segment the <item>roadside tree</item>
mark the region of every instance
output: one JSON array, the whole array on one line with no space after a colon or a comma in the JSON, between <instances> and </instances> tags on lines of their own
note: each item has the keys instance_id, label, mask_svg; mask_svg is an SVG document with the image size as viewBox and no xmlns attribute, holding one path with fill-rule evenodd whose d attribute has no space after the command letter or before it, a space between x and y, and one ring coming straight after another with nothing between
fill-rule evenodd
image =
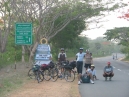
<instances>
[{"instance_id":1,"label":"roadside tree","mask_svg":"<svg viewBox=\"0 0 129 97\"><path fill-rule=\"evenodd\" d=\"M114 0L106 1L103 2L103 0L79 0L1 0L0 3L1 4L0 9L0 13L3 14L2 19L2 20L7 21L3 23L4 27L3 26L4 29L5 30L0 32L4 34L0 34L5 36L4 37L5 41L1 42L0 45L2 51L5 51L5 49L7 42L7 38L10 31L14 32L14 23L19 22L29 22L33 23L33 32L34 38L33 45L27 47L30 53L30 60L34 53L36 48L42 38L44 37L48 39L48 41L62 30L72 21L78 19L85 19L87 24L92 22L97 23L98 23L101 18L105 16L106 15L102 12L110 11L123 6L118 6L122 4L115 4ZM25 47L23 45L22 47L22 58L24 58L25 51ZM61 19L61 20L59 23L58 20ZM5 31L5 35L4 33Z\"/></svg>"}]
</instances>

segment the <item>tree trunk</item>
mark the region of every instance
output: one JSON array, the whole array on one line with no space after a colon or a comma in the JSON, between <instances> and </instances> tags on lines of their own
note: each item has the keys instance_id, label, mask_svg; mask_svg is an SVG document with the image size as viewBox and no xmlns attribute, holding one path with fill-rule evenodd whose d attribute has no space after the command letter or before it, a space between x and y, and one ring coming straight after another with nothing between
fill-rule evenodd
<instances>
[{"instance_id":1,"label":"tree trunk","mask_svg":"<svg viewBox=\"0 0 129 97\"><path fill-rule=\"evenodd\" d=\"M31 62L33 59L36 48L38 44L38 42L36 42L33 47L31 51L30 52L29 62Z\"/></svg>"}]
</instances>

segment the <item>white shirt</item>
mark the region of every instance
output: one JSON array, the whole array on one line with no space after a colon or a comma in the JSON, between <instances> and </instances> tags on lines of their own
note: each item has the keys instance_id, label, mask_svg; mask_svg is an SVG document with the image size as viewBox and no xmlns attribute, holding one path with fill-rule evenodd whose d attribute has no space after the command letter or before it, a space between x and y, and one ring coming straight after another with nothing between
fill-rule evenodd
<instances>
[{"instance_id":1,"label":"white shirt","mask_svg":"<svg viewBox=\"0 0 129 97\"><path fill-rule=\"evenodd\" d=\"M96 75L96 70L94 68L93 71L90 69L86 70L93 75L97 76Z\"/></svg>"},{"instance_id":2,"label":"white shirt","mask_svg":"<svg viewBox=\"0 0 129 97\"><path fill-rule=\"evenodd\" d=\"M76 54L77 58L77 61L83 61L85 55L86 54L82 52L81 54L80 52Z\"/></svg>"},{"instance_id":3,"label":"white shirt","mask_svg":"<svg viewBox=\"0 0 129 97\"><path fill-rule=\"evenodd\" d=\"M111 72L111 68L106 68L106 72Z\"/></svg>"}]
</instances>

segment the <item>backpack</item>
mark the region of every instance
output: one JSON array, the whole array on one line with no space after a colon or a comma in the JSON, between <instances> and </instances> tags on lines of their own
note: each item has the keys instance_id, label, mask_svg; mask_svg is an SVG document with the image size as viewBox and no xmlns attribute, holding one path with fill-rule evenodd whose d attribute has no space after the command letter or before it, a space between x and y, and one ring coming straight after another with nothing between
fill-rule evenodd
<instances>
[{"instance_id":1,"label":"backpack","mask_svg":"<svg viewBox=\"0 0 129 97\"><path fill-rule=\"evenodd\" d=\"M53 62L51 61L49 65L50 68L54 68L55 66Z\"/></svg>"},{"instance_id":2,"label":"backpack","mask_svg":"<svg viewBox=\"0 0 129 97\"><path fill-rule=\"evenodd\" d=\"M43 64L41 64L41 70L48 70L49 69L49 65Z\"/></svg>"},{"instance_id":3,"label":"backpack","mask_svg":"<svg viewBox=\"0 0 129 97\"><path fill-rule=\"evenodd\" d=\"M70 62L69 66L71 66L73 70L76 66L76 61L71 61L73 62Z\"/></svg>"},{"instance_id":4,"label":"backpack","mask_svg":"<svg viewBox=\"0 0 129 97\"><path fill-rule=\"evenodd\" d=\"M90 83L90 76L87 76L86 72L85 74L83 74L82 78L81 76L82 83Z\"/></svg>"},{"instance_id":5,"label":"backpack","mask_svg":"<svg viewBox=\"0 0 129 97\"><path fill-rule=\"evenodd\" d=\"M32 69L34 73L35 72L37 71L41 68L40 67L39 65L34 65Z\"/></svg>"}]
</instances>

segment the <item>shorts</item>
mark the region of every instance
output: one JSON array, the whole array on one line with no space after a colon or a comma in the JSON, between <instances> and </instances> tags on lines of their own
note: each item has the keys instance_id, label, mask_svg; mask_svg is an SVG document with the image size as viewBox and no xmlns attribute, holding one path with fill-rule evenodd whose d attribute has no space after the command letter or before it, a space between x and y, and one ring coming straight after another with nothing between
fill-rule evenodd
<instances>
[{"instance_id":1,"label":"shorts","mask_svg":"<svg viewBox=\"0 0 129 97\"><path fill-rule=\"evenodd\" d=\"M77 70L78 74L81 73L82 74L83 61L77 61Z\"/></svg>"},{"instance_id":2,"label":"shorts","mask_svg":"<svg viewBox=\"0 0 129 97\"><path fill-rule=\"evenodd\" d=\"M86 62L84 67L87 68L91 68L91 64L86 64Z\"/></svg>"},{"instance_id":3,"label":"shorts","mask_svg":"<svg viewBox=\"0 0 129 97\"><path fill-rule=\"evenodd\" d=\"M103 76L104 77L113 77L114 75L114 73L113 73L109 75L108 75L104 73Z\"/></svg>"}]
</instances>

